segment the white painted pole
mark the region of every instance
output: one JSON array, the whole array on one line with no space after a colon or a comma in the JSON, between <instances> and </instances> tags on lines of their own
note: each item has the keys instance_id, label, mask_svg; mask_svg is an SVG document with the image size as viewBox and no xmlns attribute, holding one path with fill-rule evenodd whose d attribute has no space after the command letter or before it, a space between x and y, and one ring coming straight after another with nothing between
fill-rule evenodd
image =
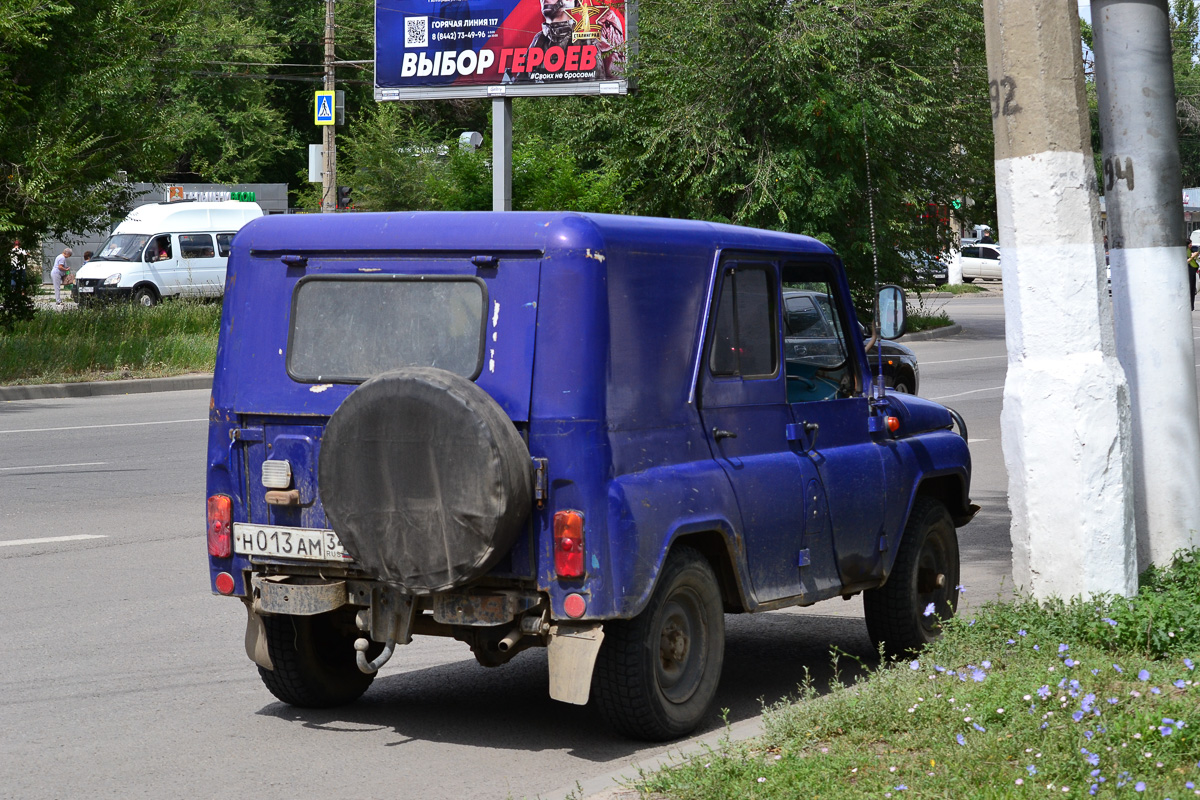
<instances>
[{"instance_id":1,"label":"white painted pole","mask_svg":"<svg viewBox=\"0 0 1200 800\"><path fill-rule=\"evenodd\" d=\"M1129 381L1132 410L1136 532L1140 566L1169 564L1174 551L1200 546L1200 437L1191 310L1186 266L1187 250L1182 202L1182 186L1167 0L1091 0L1100 116L1117 351Z\"/></svg>"},{"instance_id":2,"label":"white painted pole","mask_svg":"<svg viewBox=\"0 0 1200 800\"><path fill-rule=\"evenodd\" d=\"M1116 355L1099 225L1099 207L1089 133L1076 5L1058 0L986 0L984 4L990 91L996 152L997 207L1002 258L1008 363L1001 420L1002 444L1008 472L1014 583L1038 598L1134 593L1137 573L1133 520L1128 389Z\"/></svg>"}]
</instances>

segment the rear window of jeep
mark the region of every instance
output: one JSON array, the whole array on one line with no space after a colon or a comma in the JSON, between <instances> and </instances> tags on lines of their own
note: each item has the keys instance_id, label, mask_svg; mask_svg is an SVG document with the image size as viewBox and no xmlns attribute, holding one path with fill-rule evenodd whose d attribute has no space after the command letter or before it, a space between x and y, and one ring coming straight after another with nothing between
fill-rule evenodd
<instances>
[{"instance_id":1,"label":"rear window of jeep","mask_svg":"<svg viewBox=\"0 0 1200 800\"><path fill-rule=\"evenodd\" d=\"M381 276L321 277L305 278L298 283L293 296L287 360L290 377L301 382L360 383L379 373L409 366L436 366L473 380L480 372L483 358L487 290L484 283L476 277L427 276Z\"/></svg>"}]
</instances>

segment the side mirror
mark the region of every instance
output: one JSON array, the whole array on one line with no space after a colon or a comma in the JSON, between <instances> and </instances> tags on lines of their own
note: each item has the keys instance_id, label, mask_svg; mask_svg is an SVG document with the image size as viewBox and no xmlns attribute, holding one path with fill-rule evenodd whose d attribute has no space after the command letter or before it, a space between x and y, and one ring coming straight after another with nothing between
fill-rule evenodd
<instances>
[{"instance_id":1,"label":"side mirror","mask_svg":"<svg viewBox=\"0 0 1200 800\"><path fill-rule=\"evenodd\" d=\"M893 285L885 285L879 289L877 299L878 321L878 328L881 338L890 340L898 338L906 332L907 317L906 296L903 290L899 286Z\"/></svg>"}]
</instances>

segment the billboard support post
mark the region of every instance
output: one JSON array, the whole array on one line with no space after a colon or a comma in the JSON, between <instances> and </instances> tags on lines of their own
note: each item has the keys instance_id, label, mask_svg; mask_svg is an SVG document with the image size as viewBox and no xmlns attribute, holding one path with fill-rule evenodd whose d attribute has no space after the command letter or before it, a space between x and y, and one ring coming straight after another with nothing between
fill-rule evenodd
<instances>
[{"instance_id":1,"label":"billboard support post","mask_svg":"<svg viewBox=\"0 0 1200 800\"><path fill-rule=\"evenodd\" d=\"M492 101L493 119L493 152L492 163L493 185L493 211L512 211L512 112L511 99L507 97L494 97Z\"/></svg>"}]
</instances>

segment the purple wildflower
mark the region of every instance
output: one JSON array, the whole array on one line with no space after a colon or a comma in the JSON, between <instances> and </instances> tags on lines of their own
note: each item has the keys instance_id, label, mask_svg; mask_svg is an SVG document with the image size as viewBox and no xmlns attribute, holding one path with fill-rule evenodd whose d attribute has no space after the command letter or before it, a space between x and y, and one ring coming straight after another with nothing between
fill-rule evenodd
<instances>
[{"instance_id":1,"label":"purple wildflower","mask_svg":"<svg viewBox=\"0 0 1200 800\"><path fill-rule=\"evenodd\" d=\"M910 669L916 671L920 669L920 665L918 660L912 660L909 665Z\"/></svg>"},{"instance_id":2,"label":"purple wildflower","mask_svg":"<svg viewBox=\"0 0 1200 800\"><path fill-rule=\"evenodd\" d=\"M1118 665L1114 663L1113 666L1114 669L1118 674L1122 674L1124 670Z\"/></svg>"},{"instance_id":3,"label":"purple wildflower","mask_svg":"<svg viewBox=\"0 0 1200 800\"><path fill-rule=\"evenodd\" d=\"M1105 617L1101 620L1113 627L1115 627L1119 624L1116 621L1110 618Z\"/></svg>"},{"instance_id":4,"label":"purple wildflower","mask_svg":"<svg viewBox=\"0 0 1200 800\"><path fill-rule=\"evenodd\" d=\"M1038 696L1042 699L1046 699L1051 693L1051 691L1048 685L1043 685L1037 692Z\"/></svg>"},{"instance_id":5,"label":"purple wildflower","mask_svg":"<svg viewBox=\"0 0 1200 800\"><path fill-rule=\"evenodd\" d=\"M1027 765L1026 769L1029 775L1037 775L1038 771L1035 765Z\"/></svg>"},{"instance_id":6,"label":"purple wildflower","mask_svg":"<svg viewBox=\"0 0 1200 800\"><path fill-rule=\"evenodd\" d=\"M1145 783L1142 781L1138 781L1133 788L1137 792L1144 792L1146 787Z\"/></svg>"},{"instance_id":7,"label":"purple wildflower","mask_svg":"<svg viewBox=\"0 0 1200 800\"><path fill-rule=\"evenodd\" d=\"M991 669L992 665L990 661L989 660L985 660L981 662L981 666L985 669Z\"/></svg>"},{"instance_id":8,"label":"purple wildflower","mask_svg":"<svg viewBox=\"0 0 1200 800\"><path fill-rule=\"evenodd\" d=\"M972 725L977 731L982 732L986 732L986 729L979 725L978 723L972 722Z\"/></svg>"},{"instance_id":9,"label":"purple wildflower","mask_svg":"<svg viewBox=\"0 0 1200 800\"><path fill-rule=\"evenodd\" d=\"M1072 713L1072 718L1074 722L1080 722L1084 716L1084 712L1078 710Z\"/></svg>"},{"instance_id":10,"label":"purple wildflower","mask_svg":"<svg viewBox=\"0 0 1200 800\"><path fill-rule=\"evenodd\" d=\"M1091 693L1087 693L1081 700L1081 707L1083 711L1087 712L1091 711L1096 699L1095 694Z\"/></svg>"},{"instance_id":11,"label":"purple wildflower","mask_svg":"<svg viewBox=\"0 0 1200 800\"><path fill-rule=\"evenodd\" d=\"M1060 643L1058 648L1058 652L1061 653L1065 652L1069 649L1068 645L1064 643Z\"/></svg>"},{"instance_id":12,"label":"purple wildflower","mask_svg":"<svg viewBox=\"0 0 1200 800\"><path fill-rule=\"evenodd\" d=\"M1028 634L1027 633L1024 629L1020 629L1017 633L1018 636L1024 637ZM1185 658L1185 666L1187 662Z\"/></svg>"},{"instance_id":13,"label":"purple wildflower","mask_svg":"<svg viewBox=\"0 0 1200 800\"><path fill-rule=\"evenodd\" d=\"M986 677L986 673L979 669L974 669L971 676L975 682L983 682Z\"/></svg>"},{"instance_id":14,"label":"purple wildflower","mask_svg":"<svg viewBox=\"0 0 1200 800\"><path fill-rule=\"evenodd\" d=\"M925 608L923 612L923 616L928 617L934 614L935 608L935 604L931 602Z\"/></svg>"},{"instance_id":15,"label":"purple wildflower","mask_svg":"<svg viewBox=\"0 0 1200 800\"><path fill-rule=\"evenodd\" d=\"M1037 644L1033 645L1033 649L1036 651L1040 651L1040 649L1039 645L1035 645Z\"/></svg>"},{"instance_id":16,"label":"purple wildflower","mask_svg":"<svg viewBox=\"0 0 1200 800\"><path fill-rule=\"evenodd\" d=\"M1184 658L1183 663L1189 671L1194 670L1194 664L1190 658Z\"/></svg>"},{"instance_id":17,"label":"purple wildflower","mask_svg":"<svg viewBox=\"0 0 1200 800\"><path fill-rule=\"evenodd\" d=\"M1078 662L1069 657L1064 660L1064 664L1068 667L1073 667L1078 664Z\"/></svg>"},{"instance_id":18,"label":"purple wildflower","mask_svg":"<svg viewBox=\"0 0 1200 800\"><path fill-rule=\"evenodd\" d=\"M1177 679L1179 680L1174 681L1173 685L1177 688L1181 689L1185 688L1186 684L1182 679Z\"/></svg>"},{"instance_id":19,"label":"purple wildflower","mask_svg":"<svg viewBox=\"0 0 1200 800\"><path fill-rule=\"evenodd\" d=\"M1163 725L1158 728L1159 731L1162 737L1168 736L1173 733L1173 729L1169 726Z\"/></svg>"},{"instance_id":20,"label":"purple wildflower","mask_svg":"<svg viewBox=\"0 0 1200 800\"><path fill-rule=\"evenodd\" d=\"M1161 690L1157 687L1151 687L1150 692L1155 695L1161 694Z\"/></svg>"},{"instance_id":21,"label":"purple wildflower","mask_svg":"<svg viewBox=\"0 0 1200 800\"><path fill-rule=\"evenodd\" d=\"M966 742L964 736L960 733L956 735L956 740L959 745L965 746Z\"/></svg>"},{"instance_id":22,"label":"purple wildflower","mask_svg":"<svg viewBox=\"0 0 1200 800\"><path fill-rule=\"evenodd\" d=\"M1150 678L1150 674L1147 670L1143 669L1138 672L1138 679L1142 681L1146 681Z\"/></svg>"}]
</instances>

